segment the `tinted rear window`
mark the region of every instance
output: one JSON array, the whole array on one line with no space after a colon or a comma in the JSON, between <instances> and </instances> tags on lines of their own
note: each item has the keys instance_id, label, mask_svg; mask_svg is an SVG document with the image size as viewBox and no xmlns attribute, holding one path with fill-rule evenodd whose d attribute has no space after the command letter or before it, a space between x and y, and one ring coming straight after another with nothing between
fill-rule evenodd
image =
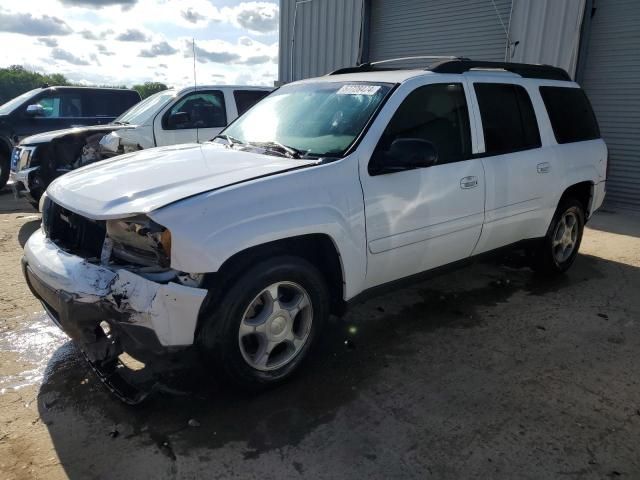
<instances>
[{"instance_id":1,"label":"tinted rear window","mask_svg":"<svg viewBox=\"0 0 640 480\"><path fill-rule=\"evenodd\" d=\"M475 83L474 87L478 101L483 126L486 154L495 155L541 147L539 131L531 100L527 92L522 86L511 84L483 83Z\"/></svg>"},{"instance_id":2,"label":"tinted rear window","mask_svg":"<svg viewBox=\"0 0 640 480\"><path fill-rule=\"evenodd\" d=\"M87 106L88 116L103 117L117 117L134 105L140 101L139 96L136 92L125 90L120 91L98 90L88 90L84 91L85 105Z\"/></svg>"},{"instance_id":3,"label":"tinted rear window","mask_svg":"<svg viewBox=\"0 0 640 480\"><path fill-rule=\"evenodd\" d=\"M554 87L540 87L540 92L549 116L556 140L560 144L590 140L600 138L599 128L593 110L585 93L580 88Z\"/></svg>"},{"instance_id":4,"label":"tinted rear window","mask_svg":"<svg viewBox=\"0 0 640 480\"><path fill-rule=\"evenodd\" d=\"M252 107L256 103L269 94L270 92L266 91L252 90L236 90L233 92L236 103L238 114L240 116Z\"/></svg>"}]
</instances>

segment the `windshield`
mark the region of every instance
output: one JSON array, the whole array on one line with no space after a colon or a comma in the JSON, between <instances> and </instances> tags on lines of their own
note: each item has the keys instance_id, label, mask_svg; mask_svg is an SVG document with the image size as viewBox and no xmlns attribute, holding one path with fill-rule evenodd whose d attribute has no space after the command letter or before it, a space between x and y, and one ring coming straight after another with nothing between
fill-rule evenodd
<instances>
[{"instance_id":1,"label":"windshield","mask_svg":"<svg viewBox=\"0 0 640 480\"><path fill-rule=\"evenodd\" d=\"M0 106L0 115L9 115L12 111L30 98L34 96L42 90L38 88L29 91L18 96Z\"/></svg>"},{"instance_id":2,"label":"windshield","mask_svg":"<svg viewBox=\"0 0 640 480\"><path fill-rule=\"evenodd\" d=\"M118 123L138 125L145 125L150 118L169 101L177 95L177 92L173 90L165 90L150 96L132 107L114 120L114 123Z\"/></svg>"},{"instance_id":3,"label":"windshield","mask_svg":"<svg viewBox=\"0 0 640 480\"><path fill-rule=\"evenodd\" d=\"M341 156L356 139L392 87L387 84L376 84L357 82L319 82L284 86L258 103L224 131L223 138L231 138L233 142L263 144L277 144L297 150L303 155L318 156Z\"/></svg>"}]
</instances>

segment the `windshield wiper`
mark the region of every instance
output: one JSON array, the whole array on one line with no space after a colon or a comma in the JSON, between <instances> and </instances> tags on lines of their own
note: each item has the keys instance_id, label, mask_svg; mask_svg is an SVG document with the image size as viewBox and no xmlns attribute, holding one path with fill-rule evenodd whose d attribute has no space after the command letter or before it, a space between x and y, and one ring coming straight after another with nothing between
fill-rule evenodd
<instances>
[{"instance_id":1,"label":"windshield wiper","mask_svg":"<svg viewBox=\"0 0 640 480\"><path fill-rule=\"evenodd\" d=\"M270 141L268 142L251 142L251 144L271 150L278 151L284 154L287 158L300 159L307 153L303 151L283 144L277 141Z\"/></svg>"},{"instance_id":2,"label":"windshield wiper","mask_svg":"<svg viewBox=\"0 0 640 480\"><path fill-rule=\"evenodd\" d=\"M131 122L123 121L114 121L111 123L119 125L129 125L130 123Z\"/></svg>"},{"instance_id":3,"label":"windshield wiper","mask_svg":"<svg viewBox=\"0 0 640 480\"><path fill-rule=\"evenodd\" d=\"M221 134L216 136L213 140L219 138L223 139L227 141L229 147L232 147L237 144L237 145L241 145L245 142L243 142L229 135L225 134Z\"/></svg>"}]
</instances>

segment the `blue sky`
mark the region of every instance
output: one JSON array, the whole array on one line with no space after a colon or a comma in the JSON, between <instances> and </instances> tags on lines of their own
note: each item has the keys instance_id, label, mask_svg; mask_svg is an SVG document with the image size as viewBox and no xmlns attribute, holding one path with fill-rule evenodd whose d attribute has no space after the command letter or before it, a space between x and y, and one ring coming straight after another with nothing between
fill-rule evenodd
<instances>
[{"instance_id":1,"label":"blue sky","mask_svg":"<svg viewBox=\"0 0 640 480\"><path fill-rule=\"evenodd\" d=\"M130 85L147 81L160 81L172 86L181 86L193 82L193 61L191 39L195 38L198 83L216 84L229 83L272 85L277 76L278 34L278 2L274 0L248 1L214 0L3 0L0 6L0 45L0 67L18 64L37 71L49 73L62 73L76 82L96 84Z\"/></svg>"}]
</instances>

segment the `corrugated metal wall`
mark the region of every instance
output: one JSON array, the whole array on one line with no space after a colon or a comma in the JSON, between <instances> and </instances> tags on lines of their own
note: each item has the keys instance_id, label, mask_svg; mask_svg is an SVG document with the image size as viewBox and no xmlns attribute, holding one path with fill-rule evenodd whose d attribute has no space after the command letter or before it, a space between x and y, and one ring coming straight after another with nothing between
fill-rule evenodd
<instances>
[{"instance_id":1,"label":"corrugated metal wall","mask_svg":"<svg viewBox=\"0 0 640 480\"><path fill-rule=\"evenodd\" d=\"M640 205L640 2L636 0L607 0L594 2L595 12L591 20L591 25L584 68L584 77L581 82L591 100L600 125L603 136L609 147L611 163L609 180L607 184L607 201L638 209Z\"/></svg>"},{"instance_id":2,"label":"corrugated metal wall","mask_svg":"<svg viewBox=\"0 0 640 480\"><path fill-rule=\"evenodd\" d=\"M368 43L368 59L371 61L410 56L427 55L448 55L463 56L480 60L504 61L507 42L506 30L508 27L512 0L398 0L370 0L370 7ZM419 67L425 64L425 60L417 62L408 62L404 65L411 67Z\"/></svg>"},{"instance_id":3,"label":"corrugated metal wall","mask_svg":"<svg viewBox=\"0 0 640 480\"><path fill-rule=\"evenodd\" d=\"M510 61L526 63L542 63L561 67L568 71L570 75L574 75L577 61L581 27L585 4L585 0L514 0L510 31Z\"/></svg>"},{"instance_id":4,"label":"corrugated metal wall","mask_svg":"<svg viewBox=\"0 0 640 480\"><path fill-rule=\"evenodd\" d=\"M338 68L355 65L358 61L363 17L363 0L280 0L280 9L279 81L285 82L322 75ZM292 37L294 39L293 50L291 46Z\"/></svg>"}]
</instances>

